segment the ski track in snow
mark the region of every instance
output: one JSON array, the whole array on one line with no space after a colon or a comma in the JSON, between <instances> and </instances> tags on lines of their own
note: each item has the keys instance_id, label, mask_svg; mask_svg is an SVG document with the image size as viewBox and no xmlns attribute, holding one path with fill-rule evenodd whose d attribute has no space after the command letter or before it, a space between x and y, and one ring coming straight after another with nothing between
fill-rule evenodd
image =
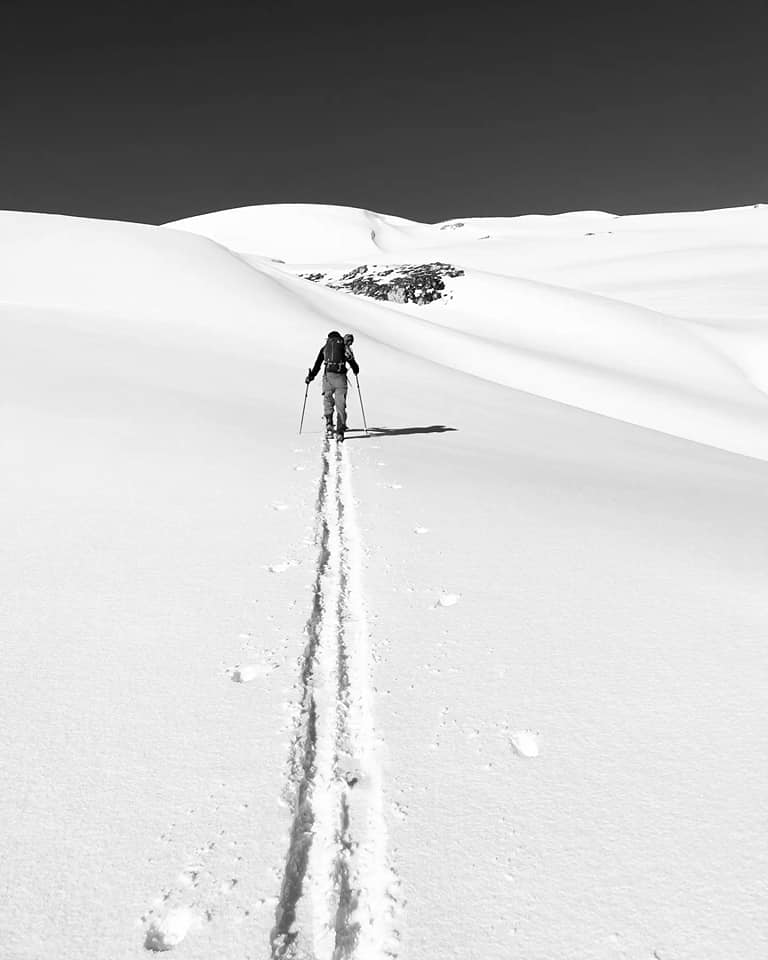
<instances>
[{"instance_id":1,"label":"ski track in snow","mask_svg":"<svg viewBox=\"0 0 768 960\"><path fill-rule=\"evenodd\" d=\"M318 555L310 616L306 628L307 642L300 666L300 713L290 761L288 791L293 807L289 846L271 941L272 960L377 960L397 956L398 936L395 924L400 902L398 877L388 865L381 771L371 709L369 638L361 587L362 549L354 512L349 455L342 447L325 442L316 509Z\"/></svg>"}]
</instances>

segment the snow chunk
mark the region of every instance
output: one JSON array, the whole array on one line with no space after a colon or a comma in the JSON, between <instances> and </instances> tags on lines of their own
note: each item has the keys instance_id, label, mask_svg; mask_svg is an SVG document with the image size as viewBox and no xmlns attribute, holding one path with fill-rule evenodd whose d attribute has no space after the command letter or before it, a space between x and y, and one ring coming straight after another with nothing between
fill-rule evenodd
<instances>
[{"instance_id":1,"label":"snow chunk","mask_svg":"<svg viewBox=\"0 0 768 960\"><path fill-rule=\"evenodd\" d=\"M180 907L171 910L162 918L155 918L148 928L144 945L146 949L157 952L170 950L184 939L192 926L195 918L192 912L187 907Z\"/></svg>"},{"instance_id":2,"label":"snow chunk","mask_svg":"<svg viewBox=\"0 0 768 960\"><path fill-rule=\"evenodd\" d=\"M239 666L234 669L231 676L233 682L242 683L247 683L261 676L263 676L271 672L271 667L263 664L248 664L243 666Z\"/></svg>"},{"instance_id":3,"label":"snow chunk","mask_svg":"<svg viewBox=\"0 0 768 960\"><path fill-rule=\"evenodd\" d=\"M449 607L458 603L460 599L460 595L447 593L441 596L438 600L436 606L443 607Z\"/></svg>"},{"instance_id":4,"label":"snow chunk","mask_svg":"<svg viewBox=\"0 0 768 960\"><path fill-rule=\"evenodd\" d=\"M539 756L539 734L527 729L515 732L511 737L510 741L513 748L520 756L528 758Z\"/></svg>"}]
</instances>

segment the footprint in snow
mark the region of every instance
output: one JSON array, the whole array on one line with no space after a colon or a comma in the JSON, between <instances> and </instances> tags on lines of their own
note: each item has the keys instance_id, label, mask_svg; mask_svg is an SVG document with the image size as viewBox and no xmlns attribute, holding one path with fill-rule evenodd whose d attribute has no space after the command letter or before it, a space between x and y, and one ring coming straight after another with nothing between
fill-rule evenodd
<instances>
[{"instance_id":1,"label":"footprint in snow","mask_svg":"<svg viewBox=\"0 0 768 960\"><path fill-rule=\"evenodd\" d=\"M153 919L147 930L144 945L145 949L155 952L167 951L178 945L186 936L198 919L187 907L180 907L171 910L162 917Z\"/></svg>"},{"instance_id":2,"label":"footprint in snow","mask_svg":"<svg viewBox=\"0 0 768 960\"><path fill-rule=\"evenodd\" d=\"M515 732L510 739L511 746L520 757L530 758L539 756L539 734L527 729Z\"/></svg>"}]
</instances>

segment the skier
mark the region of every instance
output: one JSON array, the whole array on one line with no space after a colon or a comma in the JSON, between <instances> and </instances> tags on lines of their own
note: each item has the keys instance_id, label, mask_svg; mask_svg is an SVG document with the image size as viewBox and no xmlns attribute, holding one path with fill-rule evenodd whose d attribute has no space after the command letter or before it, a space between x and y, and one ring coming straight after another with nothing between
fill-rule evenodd
<instances>
[{"instance_id":1,"label":"skier","mask_svg":"<svg viewBox=\"0 0 768 960\"><path fill-rule=\"evenodd\" d=\"M320 368L324 363L322 394L327 437L334 437L333 411L336 407L336 422L335 435L337 440L343 441L346 429L347 363L351 367L356 376L359 372L359 367L352 352L350 344L354 339L350 333L344 339L338 331L331 331L328 335L325 345L320 349L313 367L309 369L305 382L309 384L319 372Z\"/></svg>"}]
</instances>

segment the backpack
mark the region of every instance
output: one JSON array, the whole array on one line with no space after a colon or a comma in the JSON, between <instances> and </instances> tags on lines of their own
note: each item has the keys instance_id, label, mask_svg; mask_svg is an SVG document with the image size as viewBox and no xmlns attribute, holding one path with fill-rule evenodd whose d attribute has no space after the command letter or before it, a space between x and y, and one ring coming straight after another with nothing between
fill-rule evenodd
<instances>
[{"instance_id":1,"label":"backpack","mask_svg":"<svg viewBox=\"0 0 768 960\"><path fill-rule=\"evenodd\" d=\"M339 337L329 337L323 350L326 371L336 373L342 373L346 372L346 348L343 340Z\"/></svg>"}]
</instances>

